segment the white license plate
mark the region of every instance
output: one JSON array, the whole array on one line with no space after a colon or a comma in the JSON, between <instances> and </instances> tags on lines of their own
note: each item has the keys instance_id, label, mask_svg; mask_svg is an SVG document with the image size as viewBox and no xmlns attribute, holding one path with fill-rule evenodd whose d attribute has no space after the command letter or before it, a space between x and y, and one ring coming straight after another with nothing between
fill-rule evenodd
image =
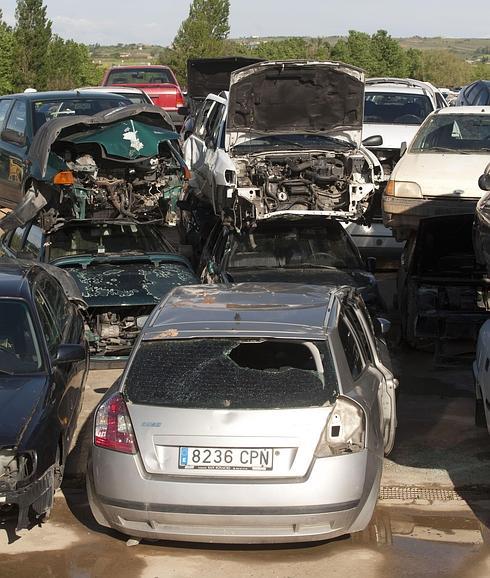
<instances>
[{"instance_id":1,"label":"white license plate","mask_svg":"<svg viewBox=\"0 0 490 578\"><path fill-rule=\"evenodd\" d=\"M239 470L250 470L265 471L273 469L273 458L274 450L271 448L219 448L197 447L179 447L179 468L184 469Z\"/></svg>"}]
</instances>

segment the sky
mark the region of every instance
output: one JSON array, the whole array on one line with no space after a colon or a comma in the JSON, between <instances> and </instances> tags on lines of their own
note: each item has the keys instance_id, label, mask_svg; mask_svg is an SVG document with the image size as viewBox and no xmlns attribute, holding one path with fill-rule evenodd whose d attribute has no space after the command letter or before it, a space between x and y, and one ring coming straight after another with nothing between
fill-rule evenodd
<instances>
[{"instance_id":1,"label":"sky","mask_svg":"<svg viewBox=\"0 0 490 578\"><path fill-rule=\"evenodd\" d=\"M231 37L256 36L319 36L346 35L350 29L373 33L383 28L396 37L415 36L474 37L489 38L490 0L468 0L462 4L454 0L231 0L230 22L231 26ZM53 22L53 31L65 39L71 38L79 42L90 44L142 43L166 45L170 44L181 22L188 14L191 0L84 0L46 0L48 16ZM0 6L8 23L14 24L15 0L2 0Z\"/></svg>"}]
</instances>

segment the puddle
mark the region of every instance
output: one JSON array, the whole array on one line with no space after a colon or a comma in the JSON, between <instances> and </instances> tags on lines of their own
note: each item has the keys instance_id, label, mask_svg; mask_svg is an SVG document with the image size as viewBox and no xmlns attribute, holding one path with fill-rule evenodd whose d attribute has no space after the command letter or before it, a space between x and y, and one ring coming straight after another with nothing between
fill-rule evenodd
<instances>
[{"instance_id":1,"label":"puddle","mask_svg":"<svg viewBox=\"0 0 490 578\"><path fill-rule=\"evenodd\" d=\"M227 546L176 543L144 543L130 548L126 546L125 538L116 533L102 531L91 517L83 493L68 495L69 508L63 499L58 499L51 521L42 528L34 528L12 544L7 544L5 532L0 529L0 576L20 578L36 576L44 578L95 578L113 576L119 578L139 578L187 577L214 578L220 575L238 577L333 577L392 578L415 577L488 578L490 574L490 532L468 508L451 513L436 509L416 509L412 506L379 506L370 526L362 533L341 539L319 543L267 546Z\"/></svg>"}]
</instances>

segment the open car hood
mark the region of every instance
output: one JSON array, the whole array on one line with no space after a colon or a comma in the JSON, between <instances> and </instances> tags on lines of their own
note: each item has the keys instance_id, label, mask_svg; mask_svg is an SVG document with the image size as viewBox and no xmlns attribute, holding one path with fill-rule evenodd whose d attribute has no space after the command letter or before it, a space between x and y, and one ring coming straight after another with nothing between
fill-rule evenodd
<instances>
[{"instance_id":1,"label":"open car hood","mask_svg":"<svg viewBox=\"0 0 490 578\"><path fill-rule=\"evenodd\" d=\"M336 62L282 61L258 63L231 73L227 131L231 147L256 135L267 134L318 133L343 137L359 146L361 142L364 100L364 73L360 68Z\"/></svg>"},{"instance_id":2,"label":"open car hood","mask_svg":"<svg viewBox=\"0 0 490 578\"><path fill-rule=\"evenodd\" d=\"M216 94L229 89L231 72L262 61L262 59L246 57L222 57L220 58L213 58L191 59L187 60L187 79L188 97L192 99L204 99L211 93Z\"/></svg>"},{"instance_id":3,"label":"open car hood","mask_svg":"<svg viewBox=\"0 0 490 578\"><path fill-rule=\"evenodd\" d=\"M44 124L37 132L29 149L27 159L32 165L31 174L35 179L42 180L46 177L47 168L52 145L59 140L65 140L75 142L96 142L109 149L105 151L110 155L131 159L137 156L144 157L153 155L158 147L158 143L167 140L176 140L180 137L175 133L173 124L168 114L161 108L147 104L136 104L120 108L107 110L92 116L78 115L59 117Z\"/></svg>"}]
</instances>

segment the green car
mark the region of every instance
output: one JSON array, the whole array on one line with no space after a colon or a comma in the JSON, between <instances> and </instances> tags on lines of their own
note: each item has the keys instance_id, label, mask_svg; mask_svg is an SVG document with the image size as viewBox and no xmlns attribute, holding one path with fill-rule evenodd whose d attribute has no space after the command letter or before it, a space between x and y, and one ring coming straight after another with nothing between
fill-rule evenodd
<instances>
[{"instance_id":1,"label":"green car","mask_svg":"<svg viewBox=\"0 0 490 578\"><path fill-rule=\"evenodd\" d=\"M34 136L27 153L26 162L29 172L25 195L9 216L0 222L2 230L10 230L38 216L43 229L49 231L60 223L75 219L107 219L124 218L136 221L148 221L173 222L176 214L175 205L188 176L178 142L179 137L165 111L152 105L136 104L103 111L91 116L74 114L58 116L42 125Z\"/></svg>"}]
</instances>

